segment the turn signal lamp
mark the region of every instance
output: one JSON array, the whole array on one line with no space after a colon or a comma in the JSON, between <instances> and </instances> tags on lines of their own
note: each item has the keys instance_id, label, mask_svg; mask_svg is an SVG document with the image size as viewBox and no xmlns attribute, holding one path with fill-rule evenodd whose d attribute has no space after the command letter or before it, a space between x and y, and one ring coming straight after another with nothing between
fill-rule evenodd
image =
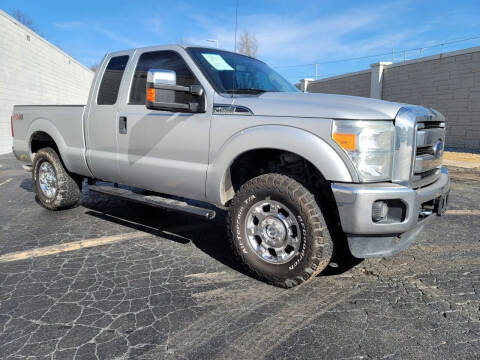
<instances>
[{"instance_id":1,"label":"turn signal lamp","mask_svg":"<svg viewBox=\"0 0 480 360\"><path fill-rule=\"evenodd\" d=\"M146 97L146 101L154 103L155 101L156 96L155 89L155 88L148 88L147 90Z\"/></svg>"},{"instance_id":2,"label":"turn signal lamp","mask_svg":"<svg viewBox=\"0 0 480 360\"><path fill-rule=\"evenodd\" d=\"M356 134L340 133L333 133L333 138L343 149L348 151L352 151L356 149Z\"/></svg>"}]
</instances>

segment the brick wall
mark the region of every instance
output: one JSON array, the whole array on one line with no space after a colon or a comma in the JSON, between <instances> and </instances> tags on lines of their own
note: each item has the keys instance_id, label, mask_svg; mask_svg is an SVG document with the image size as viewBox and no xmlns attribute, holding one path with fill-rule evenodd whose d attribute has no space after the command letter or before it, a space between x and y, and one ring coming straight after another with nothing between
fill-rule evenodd
<instances>
[{"instance_id":1,"label":"brick wall","mask_svg":"<svg viewBox=\"0 0 480 360\"><path fill-rule=\"evenodd\" d=\"M340 94L368 97L370 96L370 79L371 75L369 70L352 74L347 77L336 77L310 83L308 87L309 92Z\"/></svg>"},{"instance_id":2,"label":"brick wall","mask_svg":"<svg viewBox=\"0 0 480 360\"><path fill-rule=\"evenodd\" d=\"M93 77L93 73L75 60L0 10L0 154L10 152L12 144L11 139L10 118L14 104L86 104L89 90Z\"/></svg>"},{"instance_id":3,"label":"brick wall","mask_svg":"<svg viewBox=\"0 0 480 360\"><path fill-rule=\"evenodd\" d=\"M479 150L480 146L480 51L462 54L397 66L391 66L385 69L383 75L383 86L382 99L421 105L437 109L446 116L447 124L446 145L453 148Z\"/></svg>"},{"instance_id":4,"label":"brick wall","mask_svg":"<svg viewBox=\"0 0 480 360\"><path fill-rule=\"evenodd\" d=\"M447 132L446 143L447 147L462 150L480 151L480 47L477 47L408 61L384 66L382 86L382 99L386 100L419 105L435 108L444 114L447 120ZM308 92L322 92L355 95L369 97L371 89L370 69L363 72L347 74L327 79L310 82L308 86Z\"/></svg>"}]
</instances>

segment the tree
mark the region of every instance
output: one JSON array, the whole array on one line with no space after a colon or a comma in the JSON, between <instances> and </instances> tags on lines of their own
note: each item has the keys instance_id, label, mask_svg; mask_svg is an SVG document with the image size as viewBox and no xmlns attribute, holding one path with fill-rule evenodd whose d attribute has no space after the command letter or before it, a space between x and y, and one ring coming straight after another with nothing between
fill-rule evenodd
<instances>
[{"instance_id":1,"label":"tree","mask_svg":"<svg viewBox=\"0 0 480 360\"><path fill-rule=\"evenodd\" d=\"M238 48L238 52L245 55L255 58L257 54L259 45L257 40L255 36L247 31L245 30L240 36L240 38Z\"/></svg>"},{"instance_id":2,"label":"tree","mask_svg":"<svg viewBox=\"0 0 480 360\"><path fill-rule=\"evenodd\" d=\"M19 9L15 9L11 12L11 16L30 29L40 35L42 35L41 31L40 30L33 20L24 12Z\"/></svg>"},{"instance_id":3,"label":"tree","mask_svg":"<svg viewBox=\"0 0 480 360\"><path fill-rule=\"evenodd\" d=\"M96 63L90 66L90 70L94 72L98 72L97 71L99 68L101 64L100 63Z\"/></svg>"}]
</instances>

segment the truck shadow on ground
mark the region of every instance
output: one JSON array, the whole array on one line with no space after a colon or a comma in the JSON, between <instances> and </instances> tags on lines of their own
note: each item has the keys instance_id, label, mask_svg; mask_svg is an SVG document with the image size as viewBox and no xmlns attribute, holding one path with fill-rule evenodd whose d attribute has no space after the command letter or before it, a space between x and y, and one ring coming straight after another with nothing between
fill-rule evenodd
<instances>
[{"instance_id":1,"label":"truck shadow on ground","mask_svg":"<svg viewBox=\"0 0 480 360\"><path fill-rule=\"evenodd\" d=\"M93 197L87 193L84 196L80 205L88 209L87 214L94 217L128 227L135 230L142 231L183 244L191 243L200 250L221 263L237 271L249 276L238 262L229 245L226 227L226 212L218 209L216 218L210 221L186 214L155 208L145 205L112 198L104 195L97 195ZM318 276L328 276L342 274L359 264L362 260L353 258L349 252L345 234L337 227L330 227L330 231L337 245L331 264ZM115 200L115 206L105 205Z\"/></svg>"},{"instance_id":2,"label":"truck shadow on ground","mask_svg":"<svg viewBox=\"0 0 480 360\"><path fill-rule=\"evenodd\" d=\"M243 274L250 276L238 262L229 245L226 227L226 212L216 208L217 214L215 219L210 221L187 214L156 208L146 205L131 202L111 196L89 192L88 187L84 185L82 199L76 207L83 207L87 215L138 231L143 232L182 244L191 243L200 250L217 261ZM341 274L349 270L362 261L352 257L348 249L345 235L338 225L328 226L336 245L331 265L317 276L329 276ZM33 179L24 179L19 187L29 192L34 192ZM336 222L327 218L327 224Z\"/></svg>"},{"instance_id":3,"label":"truck shadow on ground","mask_svg":"<svg viewBox=\"0 0 480 360\"><path fill-rule=\"evenodd\" d=\"M28 192L34 192L34 184L32 178L25 178L27 179L23 179L20 184L19 187Z\"/></svg>"},{"instance_id":4,"label":"truck shadow on ground","mask_svg":"<svg viewBox=\"0 0 480 360\"><path fill-rule=\"evenodd\" d=\"M138 231L143 232L185 245L191 243L200 250L221 263L239 272L246 274L241 265L237 263L228 243L225 221L225 213L217 211L216 219L210 221L186 214L157 208L146 205L131 202L101 194L87 193L83 195L80 205L88 210L84 214Z\"/></svg>"}]
</instances>

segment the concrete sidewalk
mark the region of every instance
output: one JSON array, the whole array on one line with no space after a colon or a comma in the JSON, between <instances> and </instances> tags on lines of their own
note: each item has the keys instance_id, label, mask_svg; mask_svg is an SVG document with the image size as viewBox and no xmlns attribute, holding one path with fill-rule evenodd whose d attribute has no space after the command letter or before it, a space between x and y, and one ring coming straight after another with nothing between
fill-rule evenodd
<instances>
[{"instance_id":1,"label":"concrete sidewalk","mask_svg":"<svg viewBox=\"0 0 480 360\"><path fill-rule=\"evenodd\" d=\"M449 168L453 167L454 168L470 169L480 171L480 154L467 153L455 152L445 152L443 159L443 164Z\"/></svg>"}]
</instances>

